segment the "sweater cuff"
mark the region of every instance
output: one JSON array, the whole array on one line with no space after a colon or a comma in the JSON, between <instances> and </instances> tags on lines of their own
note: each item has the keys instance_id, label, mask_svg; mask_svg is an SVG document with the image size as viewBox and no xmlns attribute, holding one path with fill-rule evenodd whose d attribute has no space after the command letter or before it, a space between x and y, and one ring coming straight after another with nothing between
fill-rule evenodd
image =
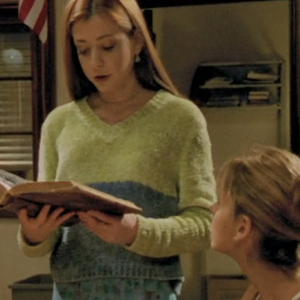
<instances>
[{"instance_id":1,"label":"sweater cuff","mask_svg":"<svg viewBox=\"0 0 300 300\"><path fill-rule=\"evenodd\" d=\"M146 218L140 215L138 215L138 223L139 225L137 235L134 241L131 245L125 247L127 250L138 253L144 253L146 249L147 251L149 240L150 239L145 239L145 236L149 236L151 233L153 229L150 228L152 223L150 218Z\"/></svg>"},{"instance_id":2,"label":"sweater cuff","mask_svg":"<svg viewBox=\"0 0 300 300\"><path fill-rule=\"evenodd\" d=\"M49 254L53 249L60 235L60 230L58 229L52 232L46 240L38 244L34 245L29 244L26 240L22 232L22 228L20 225L17 234L17 239L19 247L26 256L31 257L40 257Z\"/></svg>"}]
</instances>

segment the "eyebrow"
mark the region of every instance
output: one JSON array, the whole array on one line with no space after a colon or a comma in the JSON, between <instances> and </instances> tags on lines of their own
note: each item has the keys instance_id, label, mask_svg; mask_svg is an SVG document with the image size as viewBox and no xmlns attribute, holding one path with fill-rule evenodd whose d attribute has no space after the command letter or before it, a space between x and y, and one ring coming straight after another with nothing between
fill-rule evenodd
<instances>
[{"instance_id":1,"label":"eyebrow","mask_svg":"<svg viewBox=\"0 0 300 300\"><path fill-rule=\"evenodd\" d=\"M108 37L112 37L114 35L112 34L107 34L100 36L95 39L98 41L99 41L103 39ZM74 42L77 43L86 43L87 41L83 39L74 39Z\"/></svg>"}]
</instances>

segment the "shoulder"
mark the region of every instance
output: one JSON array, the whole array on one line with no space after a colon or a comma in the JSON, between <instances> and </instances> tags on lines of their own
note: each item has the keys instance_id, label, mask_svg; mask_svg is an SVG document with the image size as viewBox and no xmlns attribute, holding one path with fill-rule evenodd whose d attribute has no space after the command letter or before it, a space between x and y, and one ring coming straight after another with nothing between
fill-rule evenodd
<instances>
[{"instance_id":1,"label":"shoulder","mask_svg":"<svg viewBox=\"0 0 300 300\"><path fill-rule=\"evenodd\" d=\"M161 90L157 93L156 97L162 105L162 109L165 113L170 115L178 120L182 122L192 123L196 123L206 125L205 119L199 107L193 102L189 99L183 96L172 95L169 91Z\"/></svg>"},{"instance_id":2,"label":"shoulder","mask_svg":"<svg viewBox=\"0 0 300 300\"><path fill-rule=\"evenodd\" d=\"M70 120L68 119L75 115L75 112L77 107L77 103L74 101L68 103L58 106L51 111L46 118L43 124L44 129L45 128L50 127L54 127L59 126L65 124L66 120Z\"/></svg>"}]
</instances>

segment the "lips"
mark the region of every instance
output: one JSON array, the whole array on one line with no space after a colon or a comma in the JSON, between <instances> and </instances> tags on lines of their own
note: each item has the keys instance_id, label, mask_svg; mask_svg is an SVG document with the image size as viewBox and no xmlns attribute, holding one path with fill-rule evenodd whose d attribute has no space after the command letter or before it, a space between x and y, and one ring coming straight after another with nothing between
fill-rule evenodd
<instances>
[{"instance_id":1,"label":"lips","mask_svg":"<svg viewBox=\"0 0 300 300\"><path fill-rule=\"evenodd\" d=\"M103 81L107 80L110 76L111 75L98 75L100 76L96 76L94 77L95 81Z\"/></svg>"}]
</instances>

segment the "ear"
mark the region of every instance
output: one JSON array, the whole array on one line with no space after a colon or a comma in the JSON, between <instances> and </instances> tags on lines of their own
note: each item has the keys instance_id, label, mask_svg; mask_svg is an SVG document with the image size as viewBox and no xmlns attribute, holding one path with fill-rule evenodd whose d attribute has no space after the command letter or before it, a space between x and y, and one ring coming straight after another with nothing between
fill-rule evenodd
<instances>
[{"instance_id":1,"label":"ear","mask_svg":"<svg viewBox=\"0 0 300 300\"><path fill-rule=\"evenodd\" d=\"M236 241L240 241L244 240L250 236L252 232L253 228L252 220L246 215L239 215L238 218L236 228L236 232L233 238Z\"/></svg>"},{"instance_id":2,"label":"ear","mask_svg":"<svg viewBox=\"0 0 300 300\"><path fill-rule=\"evenodd\" d=\"M144 38L140 30L136 30L134 33L133 39L134 45L134 49L135 55L139 55L141 51L144 46Z\"/></svg>"}]
</instances>

